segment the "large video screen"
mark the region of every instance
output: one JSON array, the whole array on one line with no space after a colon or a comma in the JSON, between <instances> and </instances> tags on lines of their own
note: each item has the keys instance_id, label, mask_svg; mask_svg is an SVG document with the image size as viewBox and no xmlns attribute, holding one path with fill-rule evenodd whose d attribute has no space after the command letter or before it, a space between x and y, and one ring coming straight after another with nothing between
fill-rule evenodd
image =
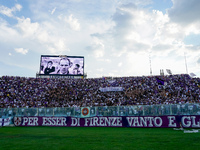
<instances>
[{"instance_id":1,"label":"large video screen","mask_svg":"<svg viewBox=\"0 0 200 150\"><path fill-rule=\"evenodd\" d=\"M41 55L40 65L40 69L39 74L42 75L57 75L74 76L83 76L84 74L84 57L80 56L70 56L62 55L58 56L50 55Z\"/></svg>"}]
</instances>

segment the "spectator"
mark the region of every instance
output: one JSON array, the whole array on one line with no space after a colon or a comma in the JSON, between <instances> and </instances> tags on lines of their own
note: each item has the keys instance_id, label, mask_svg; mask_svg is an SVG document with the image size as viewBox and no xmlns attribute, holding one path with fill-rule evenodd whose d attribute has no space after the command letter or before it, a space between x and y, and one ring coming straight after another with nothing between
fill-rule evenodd
<instances>
[{"instance_id":1,"label":"spectator","mask_svg":"<svg viewBox=\"0 0 200 150\"><path fill-rule=\"evenodd\" d=\"M70 107L103 106L120 106L143 105L171 104L179 104L200 103L200 97L199 95L200 91L200 78L191 78L187 75L183 74L184 75L156 76L128 77L113 78L112 81L108 80L104 78L84 79L62 79L32 78L16 77L4 76L0 78L0 108L20 108L24 107L28 108L33 107ZM114 87L123 87L124 91L116 91L102 92L98 89L108 87L109 88ZM164 85L160 85L156 78L158 78L166 83Z\"/></svg>"}]
</instances>

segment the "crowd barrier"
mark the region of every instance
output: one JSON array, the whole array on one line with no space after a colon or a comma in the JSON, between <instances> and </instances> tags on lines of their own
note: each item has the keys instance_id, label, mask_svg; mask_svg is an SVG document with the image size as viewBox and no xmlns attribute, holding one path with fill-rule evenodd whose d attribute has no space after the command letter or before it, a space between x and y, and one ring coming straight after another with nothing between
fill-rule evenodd
<instances>
[{"instance_id":1,"label":"crowd barrier","mask_svg":"<svg viewBox=\"0 0 200 150\"><path fill-rule=\"evenodd\" d=\"M197 103L190 104L192 103L188 104L179 104L159 105L145 105L125 106L113 106L93 107L68 107L60 108L62 107L46 108L0 108L0 117L2 118L20 116L20 117L27 116L58 116L81 117L105 116L155 116L176 115L200 115L200 105Z\"/></svg>"},{"instance_id":2,"label":"crowd barrier","mask_svg":"<svg viewBox=\"0 0 200 150\"><path fill-rule=\"evenodd\" d=\"M130 123L129 122L126 117L146 117L150 116L157 117L155 116L161 117L161 120L167 116L178 116L182 115L187 116L199 116L200 114L200 105L197 103L192 103L187 104L180 104L158 105L146 105L124 106L117 106L89 107L67 107L63 108L59 107L51 108L1 108L0 111L0 118L4 119L9 118L13 118L11 119L10 120L10 124L14 124L14 118L23 120L23 118L29 117L27 118L35 117L38 119L42 117L63 117L67 118L68 116L68 120L74 118L80 118L81 121L83 117L84 118L89 118L89 117L93 118L106 117L104 118L111 117L121 117L121 119L126 118L126 122ZM166 120L168 119L163 119Z\"/></svg>"}]
</instances>

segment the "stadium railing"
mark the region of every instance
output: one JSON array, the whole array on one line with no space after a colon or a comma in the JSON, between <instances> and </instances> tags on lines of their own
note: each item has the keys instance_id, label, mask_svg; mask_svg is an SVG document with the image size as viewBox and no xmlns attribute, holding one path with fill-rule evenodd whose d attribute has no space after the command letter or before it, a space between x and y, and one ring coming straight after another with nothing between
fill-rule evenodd
<instances>
[{"instance_id":1,"label":"stadium railing","mask_svg":"<svg viewBox=\"0 0 200 150\"><path fill-rule=\"evenodd\" d=\"M88 115L89 117L98 116L154 116L175 115L200 115L200 105L197 103L190 103L188 104L179 104L159 105L145 105L125 106L113 106L93 107L87 107L89 111ZM19 116L23 117L24 116L63 116L78 117L82 117L82 111L83 107L63 107L65 108L59 107L50 108L46 107L48 108L0 108L0 117L2 118Z\"/></svg>"}]
</instances>

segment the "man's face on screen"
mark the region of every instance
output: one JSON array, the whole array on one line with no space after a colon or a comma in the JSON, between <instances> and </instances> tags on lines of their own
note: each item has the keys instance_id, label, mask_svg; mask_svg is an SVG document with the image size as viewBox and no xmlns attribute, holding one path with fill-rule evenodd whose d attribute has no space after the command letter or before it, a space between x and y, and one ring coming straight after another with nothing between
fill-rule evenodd
<instances>
[{"instance_id":1,"label":"man's face on screen","mask_svg":"<svg viewBox=\"0 0 200 150\"><path fill-rule=\"evenodd\" d=\"M68 72L69 67L70 69L70 64L68 60L67 59L65 60L61 60L60 63L60 70L61 74L67 74Z\"/></svg>"}]
</instances>

